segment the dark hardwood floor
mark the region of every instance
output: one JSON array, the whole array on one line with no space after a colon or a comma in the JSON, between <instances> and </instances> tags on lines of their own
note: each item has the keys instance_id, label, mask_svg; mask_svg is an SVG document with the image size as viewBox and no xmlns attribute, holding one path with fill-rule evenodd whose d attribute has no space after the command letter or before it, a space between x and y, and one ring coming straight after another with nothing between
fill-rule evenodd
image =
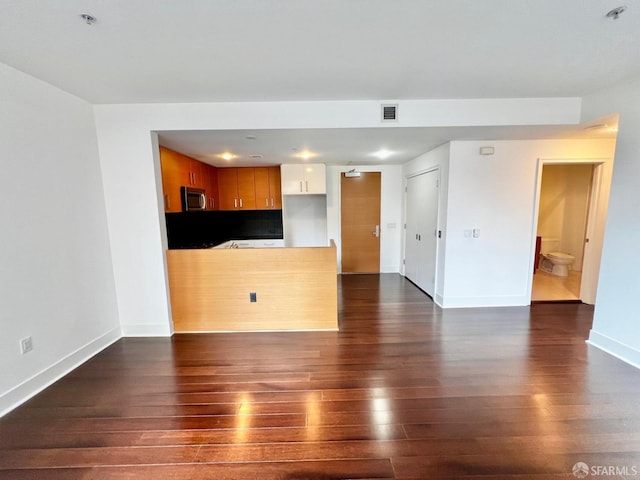
<instances>
[{"instance_id":1,"label":"dark hardwood floor","mask_svg":"<svg viewBox=\"0 0 640 480\"><path fill-rule=\"evenodd\" d=\"M0 420L0 479L359 479L370 478L421 479L533 479L574 478L570 471L575 463L636 468L640 478L640 372L585 344L594 311L590 306L575 304L539 304L530 308L438 309L425 295L399 275L353 275L340 278L340 332L177 335L172 338L122 339L21 407Z\"/></svg>"}]
</instances>

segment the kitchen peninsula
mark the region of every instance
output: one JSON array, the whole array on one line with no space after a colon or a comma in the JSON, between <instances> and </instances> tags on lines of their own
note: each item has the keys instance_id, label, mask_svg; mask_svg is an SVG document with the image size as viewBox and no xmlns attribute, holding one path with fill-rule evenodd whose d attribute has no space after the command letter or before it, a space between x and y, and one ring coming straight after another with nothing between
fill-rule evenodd
<instances>
[{"instance_id":1,"label":"kitchen peninsula","mask_svg":"<svg viewBox=\"0 0 640 480\"><path fill-rule=\"evenodd\" d=\"M175 332L208 332L314 330L337 330L337 258L335 242L327 242L326 173L323 164L261 165L242 167L208 165L182 153L161 146L160 154L168 249L166 253L168 282L174 328Z\"/></svg>"},{"instance_id":2,"label":"kitchen peninsula","mask_svg":"<svg viewBox=\"0 0 640 480\"><path fill-rule=\"evenodd\" d=\"M332 239L327 247L222 248L167 250L167 263L174 328L176 332L201 332L337 330L337 261L335 244Z\"/></svg>"}]
</instances>

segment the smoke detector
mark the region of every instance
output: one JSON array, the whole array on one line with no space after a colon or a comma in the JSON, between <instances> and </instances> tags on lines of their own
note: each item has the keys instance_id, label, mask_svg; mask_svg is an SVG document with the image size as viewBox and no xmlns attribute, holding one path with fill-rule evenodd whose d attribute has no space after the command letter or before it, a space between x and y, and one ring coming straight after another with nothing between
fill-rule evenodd
<instances>
[{"instance_id":1,"label":"smoke detector","mask_svg":"<svg viewBox=\"0 0 640 480\"><path fill-rule=\"evenodd\" d=\"M609 11L606 15L607 18L611 18L612 19L617 20L621 14L625 11L627 7L625 6L620 6L618 7L613 9Z\"/></svg>"},{"instance_id":2,"label":"smoke detector","mask_svg":"<svg viewBox=\"0 0 640 480\"><path fill-rule=\"evenodd\" d=\"M89 25L93 25L97 20L97 18L92 15L85 13L84 13L79 16Z\"/></svg>"}]
</instances>

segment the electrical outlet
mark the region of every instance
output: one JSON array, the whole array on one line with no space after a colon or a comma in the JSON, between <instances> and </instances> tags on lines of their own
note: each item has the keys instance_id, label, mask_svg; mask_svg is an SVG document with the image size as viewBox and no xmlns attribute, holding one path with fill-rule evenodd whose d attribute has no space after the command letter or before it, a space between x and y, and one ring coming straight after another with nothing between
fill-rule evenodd
<instances>
[{"instance_id":1,"label":"electrical outlet","mask_svg":"<svg viewBox=\"0 0 640 480\"><path fill-rule=\"evenodd\" d=\"M20 345L21 353L25 354L33 350L33 346L32 337L30 336L25 338L20 341Z\"/></svg>"},{"instance_id":2,"label":"electrical outlet","mask_svg":"<svg viewBox=\"0 0 640 480\"><path fill-rule=\"evenodd\" d=\"M250 302L252 303L257 302L257 296L256 292L250 292Z\"/></svg>"},{"instance_id":3,"label":"electrical outlet","mask_svg":"<svg viewBox=\"0 0 640 480\"><path fill-rule=\"evenodd\" d=\"M465 229L464 232L464 237L467 238L471 238L472 236L472 230L468 229Z\"/></svg>"},{"instance_id":4,"label":"electrical outlet","mask_svg":"<svg viewBox=\"0 0 640 480\"><path fill-rule=\"evenodd\" d=\"M479 238L480 236L480 229L475 228L474 230L473 228L473 238Z\"/></svg>"}]
</instances>

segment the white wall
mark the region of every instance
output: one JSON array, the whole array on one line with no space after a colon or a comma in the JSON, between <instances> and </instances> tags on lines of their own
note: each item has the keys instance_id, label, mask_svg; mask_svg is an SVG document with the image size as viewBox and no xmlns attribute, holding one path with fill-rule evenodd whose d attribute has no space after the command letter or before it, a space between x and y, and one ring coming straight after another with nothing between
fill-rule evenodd
<instances>
[{"instance_id":1,"label":"white wall","mask_svg":"<svg viewBox=\"0 0 640 480\"><path fill-rule=\"evenodd\" d=\"M327 195L283 195L283 225L285 246L290 247L304 247L325 246L329 245L329 240L327 232Z\"/></svg>"},{"instance_id":2,"label":"white wall","mask_svg":"<svg viewBox=\"0 0 640 480\"><path fill-rule=\"evenodd\" d=\"M593 327L589 339L590 343L636 366L640 366L640 321L637 312L637 300L640 289L640 258L638 251L640 240L640 155L640 78L632 82L621 84L613 88L589 96L584 99L583 120L590 120L614 113L619 113L619 126L609 208Z\"/></svg>"},{"instance_id":3,"label":"white wall","mask_svg":"<svg viewBox=\"0 0 640 480\"><path fill-rule=\"evenodd\" d=\"M449 170L450 144L448 143L435 148L431 151L424 154L409 162L403 166L403 196L407 178L437 168L440 174L440 195L438 209L438 229L442 231L442 238L439 239L437 249L437 260L435 290L435 296L434 300L440 305L442 304L444 291L444 274L446 262L446 245L448 204ZM403 224L406 214L406 202L403 201ZM405 239L403 234L402 239L402 257L404 257Z\"/></svg>"},{"instance_id":4,"label":"white wall","mask_svg":"<svg viewBox=\"0 0 640 480\"><path fill-rule=\"evenodd\" d=\"M0 416L120 337L111 258L92 107L83 101L0 63L0 157L2 174L0 178L0 223L2 227L0 238ZM33 338L33 351L22 356L18 340L28 336Z\"/></svg>"},{"instance_id":5,"label":"white wall","mask_svg":"<svg viewBox=\"0 0 640 480\"><path fill-rule=\"evenodd\" d=\"M444 290L441 304L446 307L527 305L530 301L533 244L535 236L536 203L535 198L538 179L538 159L560 159L564 161L613 158L613 140L541 140L536 141L485 141L451 142L450 155L446 244L446 262L444 272ZM479 147L487 145L495 146L495 154L491 156L479 156ZM464 230L480 229L480 238L465 238Z\"/></svg>"},{"instance_id":6,"label":"white wall","mask_svg":"<svg viewBox=\"0 0 640 480\"><path fill-rule=\"evenodd\" d=\"M341 267L341 225L340 180L342 172L346 172L353 169L363 172L381 172L381 197L380 226L381 230L380 241L380 268L382 273L396 273L400 271L401 257L400 258L402 231L402 167L398 165L368 165L366 166L328 166L327 171L327 213L329 237L335 240L338 253L338 266Z\"/></svg>"},{"instance_id":7,"label":"white wall","mask_svg":"<svg viewBox=\"0 0 640 480\"><path fill-rule=\"evenodd\" d=\"M286 128L347 128L370 127L390 128L426 126L513 125L544 125L577 123L580 113L580 99L576 98L542 99L420 100L399 101L400 122L383 127L379 123L380 104L393 101L288 102L185 104L98 105L94 107L109 229L120 321L125 335L169 335L172 329L166 283L162 201L157 185L159 164L154 145L154 131L171 130L202 130L235 129L252 130Z\"/></svg>"}]
</instances>

